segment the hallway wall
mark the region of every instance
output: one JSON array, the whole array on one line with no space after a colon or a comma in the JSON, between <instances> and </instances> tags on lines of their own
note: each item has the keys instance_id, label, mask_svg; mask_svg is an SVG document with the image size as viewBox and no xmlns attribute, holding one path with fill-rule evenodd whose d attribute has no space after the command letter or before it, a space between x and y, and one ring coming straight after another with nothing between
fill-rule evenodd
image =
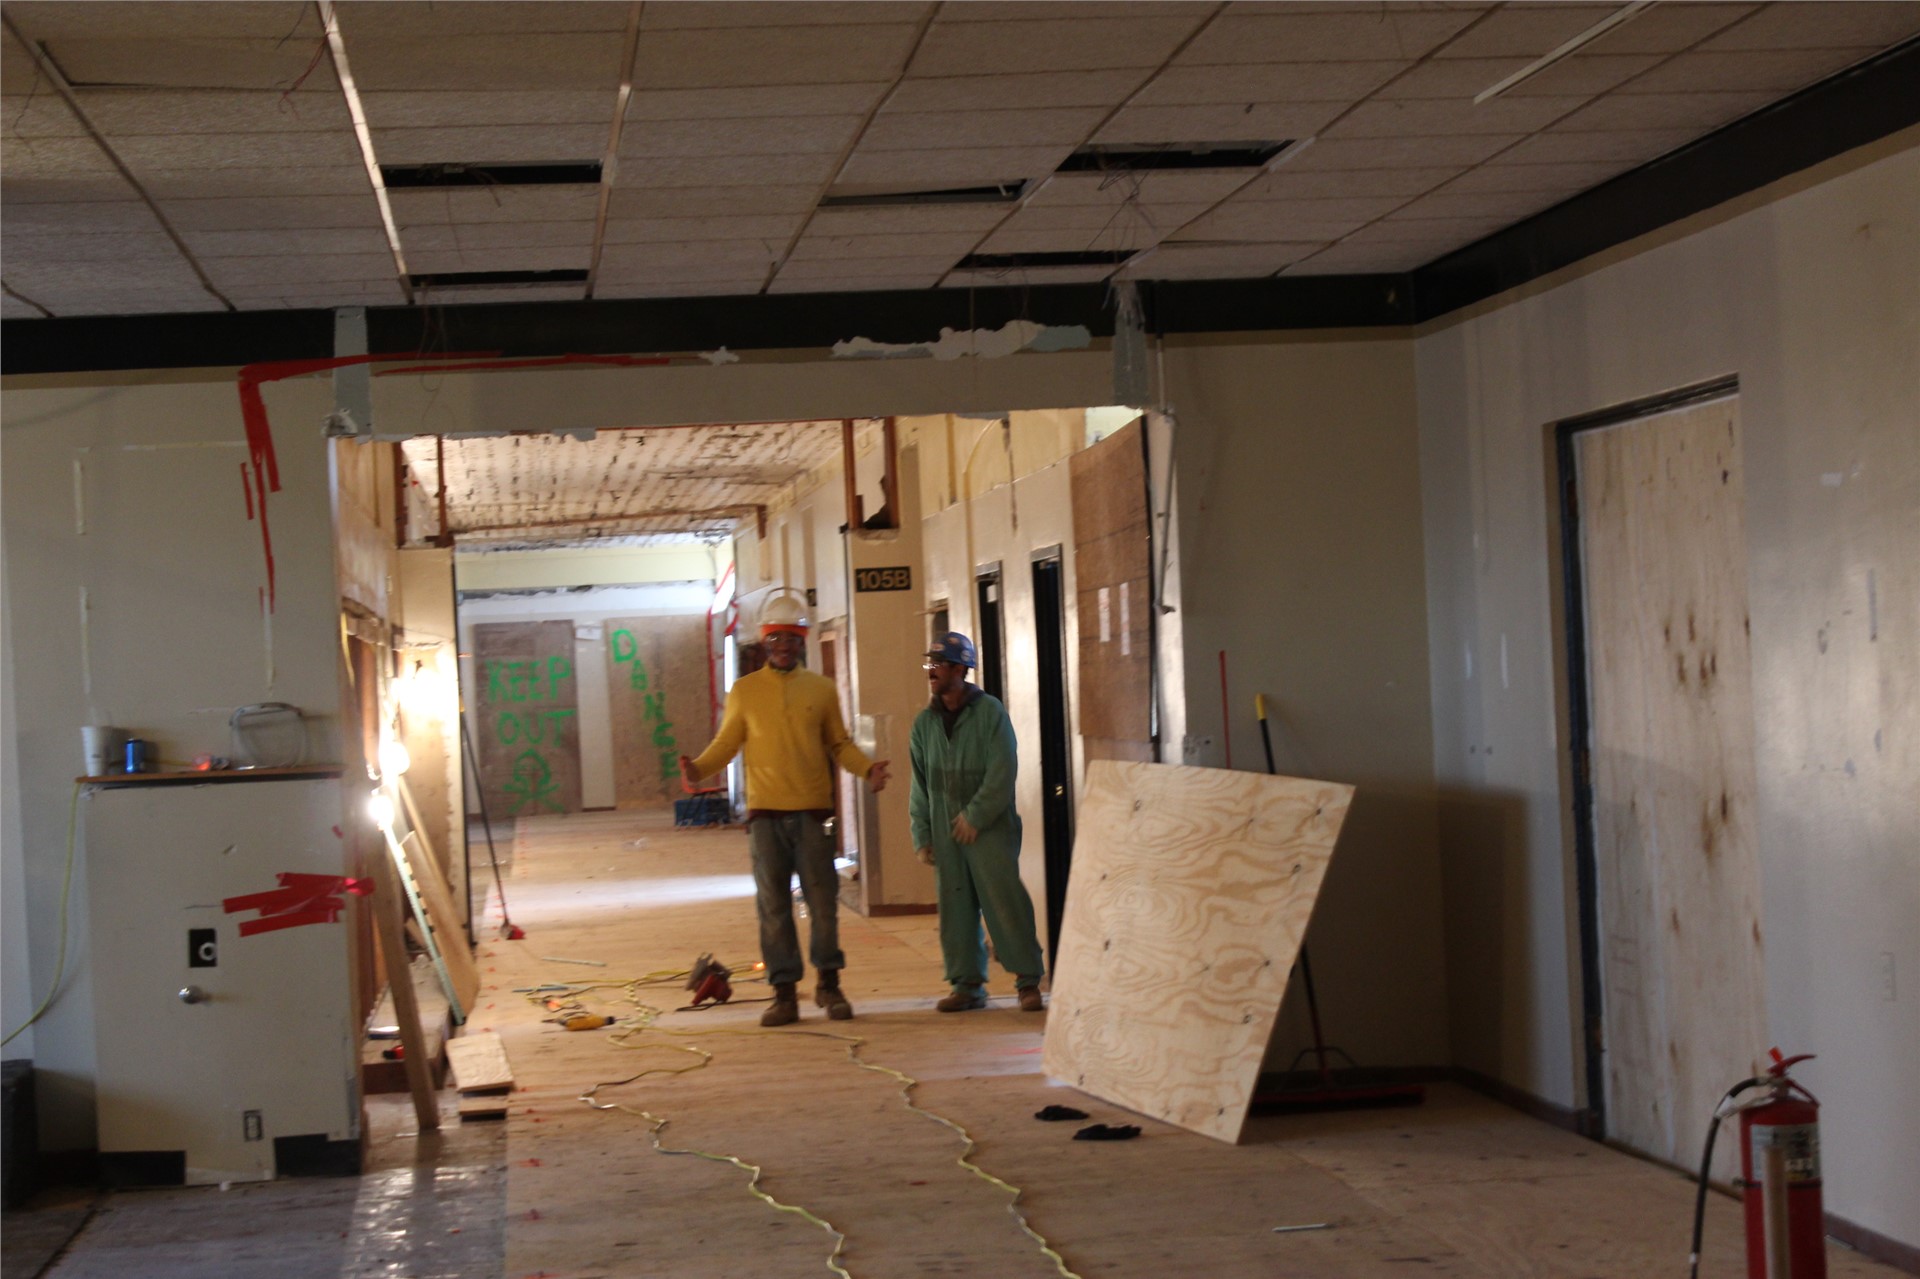
<instances>
[{"instance_id":1,"label":"hallway wall","mask_svg":"<svg viewBox=\"0 0 1920 1279\"><path fill-rule=\"evenodd\" d=\"M1698 228L1678 228L1563 281L1441 326L1417 341L1434 718L1455 1062L1569 1107L1584 1104L1577 917L1561 685L1549 437L1552 422L1731 374L1740 378L1768 1033L1786 1053L1819 1052L1803 1076L1825 1103L1822 1134L1828 1211L1920 1246L1920 1185L1910 1175L1920 1124L1903 1068L1920 1053L1920 1004L1908 988L1920 967L1920 757L1913 734L1920 703L1920 162L1920 130L1833 162Z\"/></svg>"}]
</instances>

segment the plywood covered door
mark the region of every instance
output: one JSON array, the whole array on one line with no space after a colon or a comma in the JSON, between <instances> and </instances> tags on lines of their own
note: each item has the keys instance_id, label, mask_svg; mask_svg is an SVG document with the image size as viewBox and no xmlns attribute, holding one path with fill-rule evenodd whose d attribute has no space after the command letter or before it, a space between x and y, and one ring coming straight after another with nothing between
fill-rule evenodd
<instances>
[{"instance_id":1,"label":"plywood covered door","mask_svg":"<svg viewBox=\"0 0 1920 1279\"><path fill-rule=\"evenodd\" d=\"M1078 620L1079 726L1088 757L1150 761L1152 732L1150 548L1143 425L1136 422L1069 458Z\"/></svg>"},{"instance_id":2,"label":"plywood covered door","mask_svg":"<svg viewBox=\"0 0 1920 1279\"><path fill-rule=\"evenodd\" d=\"M1607 1135L1652 1156L1693 1167L1716 1101L1728 1086L1747 1076L1767 1046L1755 815L1755 776L1738 401L1728 397L1584 433L1575 440L1587 656ZM1715 1175L1731 1176L1733 1151L1723 1142Z\"/></svg>"},{"instance_id":3,"label":"plywood covered door","mask_svg":"<svg viewBox=\"0 0 1920 1279\"><path fill-rule=\"evenodd\" d=\"M610 619L605 624L616 807L624 809L665 805L683 793L678 761L681 752L696 753L707 742L708 671L707 622L703 614Z\"/></svg>"},{"instance_id":4,"label":"plywood covered door","mask_svg":"<svg viewBox=\"0 0 1920 1279\"><path fill-rule=\"evenodd\" d=\"M571 619L539 622L475 624L473 631L477 718L474 726L488 811L505 816L525 816L578 811L581 806L577 682L574 675L574 625Z\"/></svg>"}]
</instances>

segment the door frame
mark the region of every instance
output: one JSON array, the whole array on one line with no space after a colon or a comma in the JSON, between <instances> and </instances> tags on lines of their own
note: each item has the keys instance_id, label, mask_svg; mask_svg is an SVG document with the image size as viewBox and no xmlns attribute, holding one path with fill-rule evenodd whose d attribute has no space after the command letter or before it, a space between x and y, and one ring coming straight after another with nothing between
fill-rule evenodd
<instances>
[{"instance_id":1,"label":"door frame","mask_svg":"<svg viewBox=\"0 0 1920 1279\"><path fill-rule=\"evenodd\" d=\"M1607 1137L1601 925L1599 914L1599 871L1594 824L1594 788L1591 763L1592 713L1578 493L1577 437L1589 431L1622 424L1739 394L1738 376L1730 374L1701 383L1560 420L1551 425L1554 491L1557 505L1564 664L1563 678L1567 729L1562 762L1570 783L1568 791L1575 860L1580 952L1581 1024L1587 1106L1575 1116L1577 1130L1590 1137Z\"/></svg>"},{"instance_id":2,"label":"door frame","mask_svg":"<svg viewBox=\"0 0 1920 1279\"><path fill-rule=\"evenodd\" d=\"M1036 584L1041 566L1050 564L1057 575L1053 617L1041 618L1041 594L1036 585L1033 595L1036 650L1043 626L1050 622L1057 633L1058 651L1057 673L1059 693L1059 741L1051 748L1058 751L1062 780L1059 799L1051 794L1045 765L1050 751L1047 732L1048 674L1036 653L1038 704L1035 711L1040 723L1041 795L1042 802L1041 823L1044 875L1044 899L1042 906L1047 923L1047 965L1050 973L1057 953L1060 924L1064 917L1067 881L1070 876L1075 821L1074 722L1070 678L1072 657L1067 643L1069 598L1065 570L1067 561L1062 544L1054 544L1031 551L1028 570ZM1061 814L1063 849L1049 849L1048 819L1050 811ZM1054 872L1056 860L1064 872L1056 893ZM1059 905L1059 918L1054 917L1056 897Z\"/></svg>"}]
</instances>

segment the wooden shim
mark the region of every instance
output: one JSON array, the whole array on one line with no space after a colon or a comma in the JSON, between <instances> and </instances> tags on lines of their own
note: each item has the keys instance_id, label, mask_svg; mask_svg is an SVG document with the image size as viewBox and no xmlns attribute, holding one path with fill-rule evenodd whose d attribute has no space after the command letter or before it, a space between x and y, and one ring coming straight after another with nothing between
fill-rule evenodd
<instances>
[{"instance_id":1,"label":"wooden shim","mask_svg":"<svg viewBox=\"0 0 1920 1279\"><path fill-rule=\"evenodd\" d=\"M419 821L418 809L403 777L397 784L412 828L402 841L417 888L430 918L426 921L432 928L455 989L456 1000L464 1016L472 1010L480 981L462 917L455 904L437 858Z\"/></svg>"},{"instance_id":2,"label":"wooden shim","mask_svg":"<svg viewBox=\"0 0 1920 1279\"><path fill-rule=\"evenodd\" d=\"M432 1085L428 1045L421 1025L404 938L399 877L396 868L384 854L373 858L375 883L374 912L381 953L405 1052L404 1065L419 1129L425 1131L439 1128L438 1105Z\"/></svg>"},{"instance_id":3,"label":"wooden shim","mask_svg":"<svg viewBox=\"0 0 1920 1279\"><path fill-rule=\"evenodd\" d=\"M476 705L471 721L488 805L496 818L579 811L581 805L577 681L572 670L575 656L574 625L571 619L520 623L484 623L473 626Z\"/></svg>"},{"instance_id":4,"label":"wooden shim","mask_svg":"<svg viewBox=\"0 0 1920 1279\"><path fill-rule=\"evenodd\" d=\"M514 1082L502 1041L497 1033L488 1032L449 1040L447 1048L454 1085L463 1094L511 1088Z\"/></svg>"},{"instance_id":5,"label":"wooden shim","mask_svg":"<svg viewBox=\"0 0 1920 1279\"><path fill-rule=\"evenodd\" d=\"M463 1095L458 1105L458 1114L461 1122L489 1121L506 1120L510 1104L510 1097L506 1094L470 1096Z\"/></svg>"},{"instance_id":6,"label":"wooden shim","mask_svg":"<svg viewBox=\"0 0 1920 1279\"><path fill-rule=\"evenodd\" d=\"M707 620L703 614L608 619L604 624L616 805L621 808L658 807L684 795L678 768L679 753L700 749L710 732Z\"/></svg>"},{"instance_id":7,"label":"wooden shim","mask_svg":"<svg viewBox=\"0 0 1920 1279\"><path fill-rule=\"evenodd\" d=\"M1223 1141L1237 1142L1276 1016L1351 797L1352 786L1242 772L1103 760L1088 763L1044 1046L1045 1072L1100 1098Z\"/></svg>"},{"instance_id":8,"label":"wooden shim","mask_svg":"<svg viewBox=\"0 0 1920 1279\"><path fill-rule=\"evenodd\" d=\"M1078 667L1082 689L1100 689L1099 697L1083 697L1079 706L1079 732L1086 737L1142 741L1151 737L1151 618L1152 600L1143 427L1138 421L1069 458L1078 623Z\"/></svg>"}]
</instances>

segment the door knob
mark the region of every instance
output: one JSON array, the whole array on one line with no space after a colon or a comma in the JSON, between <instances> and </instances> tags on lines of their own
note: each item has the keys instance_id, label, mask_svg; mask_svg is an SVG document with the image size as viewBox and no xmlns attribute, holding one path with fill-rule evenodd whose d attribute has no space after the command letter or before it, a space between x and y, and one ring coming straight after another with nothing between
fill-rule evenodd
<instances>
[{"instance_id":1,"label":"door knob","mask_svg":"<svg viewBox=\"0 0 1920 1279\"><path fill-rule=\"evenodd\" d=\"M210 997L204 989L196 985L188 985L179 990L178 997L182 1002L190 1005L209 1001Z\"/></svg>"}]
</instances>

